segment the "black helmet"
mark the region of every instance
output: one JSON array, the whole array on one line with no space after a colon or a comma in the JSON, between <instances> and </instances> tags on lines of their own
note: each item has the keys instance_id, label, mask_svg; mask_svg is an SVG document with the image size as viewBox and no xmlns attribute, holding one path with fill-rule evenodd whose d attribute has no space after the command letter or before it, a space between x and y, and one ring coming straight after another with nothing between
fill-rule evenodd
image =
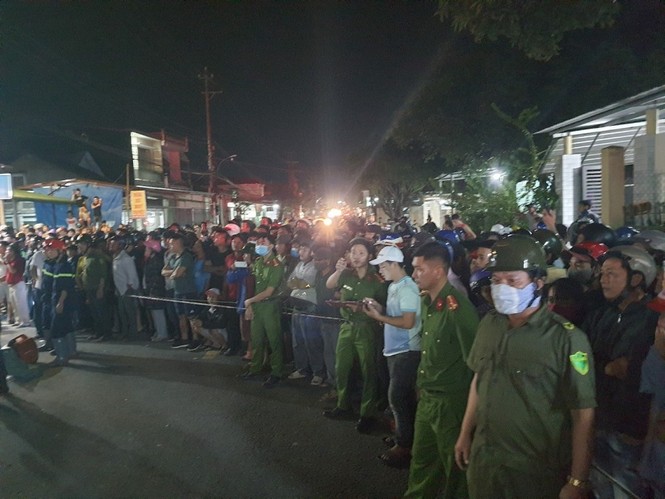
<instances>
[{"instance_id":1,"label":"black helmet","mask_svg":"<svg viewBox=\"0 0 665 499\"><path fill-rule=\"evenodd\" d=\"M531 236L533 234L532 233L529 229L525 228L518 228L512 232L512 234L519 235Z\"/></svg>"},{"instance_id":2,"label":"black helmet","mask_svg":"<svg viewBox=\"0 0 665 499\"><path fill-rule=\"evenodd\" d=\"M617 238L614 230L607 226L599 223L590 223L581 228L578 233L579 236L583 236L583 241L600 242L606 244L609 248L615 244Z\"/></svg>"},{"instance_id":3,"label":"black helmet","mask_svg":"<svg viewBox=\"0 0 665 499\"><path fill-rule=\"evenodd\" d=\"M114 235L109 238L108 237L108 241L113 242L115 242L120 245L121 248L125 248L127 245L127 239L125 236L121 235Z\"/></svg>"},{"instance_id":4,"label":"black helmet","mask_svg":"<svg viewBox=\"0 0 665 499\"><path fill-rule=\"evenodd\" d=\"M79 234L81 235L77 236L75 240L76 244L82 244L91 245L93 240L91 236L88 234Z\"/></svg>"},{"instance_id":5,"label":"black helmet","mask_svg":"<svg viewBox=\"0 0 665 499\"><path fill-rule=\"evenodd\" d=\"M547 271L547 266L545 253L539 243L531 237L519 234L509 236L504 239L498 241L494 244L487 269L491 271L523 271L532 272L538 275L545 275Z\"/></svg>"},{"instance_id":6,"label":"black helmet","mask_svg":"<svg viewBox=\"0 0 665 499\"><path fill-rule=\"evenodd\" d=\"M561 254L563 248L563 244L557 235L553 232L547 229L537 229L533 232L532 236L541 246L547 255L551 255L552 260L556 260Z\"/></svg>"}]
</instances>

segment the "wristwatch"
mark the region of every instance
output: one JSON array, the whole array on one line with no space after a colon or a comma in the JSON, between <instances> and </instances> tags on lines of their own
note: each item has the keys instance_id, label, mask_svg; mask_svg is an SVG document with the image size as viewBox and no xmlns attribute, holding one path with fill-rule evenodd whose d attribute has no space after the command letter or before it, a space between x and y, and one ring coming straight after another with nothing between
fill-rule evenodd
<instances>
[{"instance_id":1,"label":"wristwatch","mask_svg":"<svg viewBox=\"0 0 665 499\"><path fill-rule=\"evenodd\" d=\"M588 481L584 480L580 480L576 478L575 479L572 475L568 475L567 478L567 483L575 487L580 488L586 489Z\"/></svg>"}]
</instances>

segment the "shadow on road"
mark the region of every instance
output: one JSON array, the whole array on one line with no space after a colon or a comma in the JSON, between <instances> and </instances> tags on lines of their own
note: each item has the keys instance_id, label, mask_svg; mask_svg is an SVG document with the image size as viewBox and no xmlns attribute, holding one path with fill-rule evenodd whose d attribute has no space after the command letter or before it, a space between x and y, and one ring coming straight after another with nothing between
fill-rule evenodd
<instances>
[{"instance_id":1,"label":"shadow on road","mask_svg":"<svg viewBox=\"0 0 665 499\"><path fill-rule=\"evenodd\" d=\"M34 453L21 452L19 460L22 466L33 471L51 497L114 497L148 493L155 497L172 497L199 496L191 485L179 479L177 474L157 467L146 457L120 448L91 431L72 425L44 411L39 407L10 394L5 398L9 405L0 404L0 422L33 449ZM0 477L4 490L11 490L11 472L3 476L0 470ZM113 481L114 474L121 480ZM201 490L201 496L206 494Z\"/></svg>"}]
</instances>

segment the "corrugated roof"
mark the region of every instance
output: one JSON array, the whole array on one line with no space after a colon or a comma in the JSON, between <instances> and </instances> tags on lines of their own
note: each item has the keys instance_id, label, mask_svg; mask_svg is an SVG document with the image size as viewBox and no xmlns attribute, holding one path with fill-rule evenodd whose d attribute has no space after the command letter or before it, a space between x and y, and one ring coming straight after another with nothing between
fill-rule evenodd
<instances>
[{"instance_id":1,"label":"corrugated roof","mask_svg":"<svg viewBox=\"0 0 665 499\"><path fill-rule=\"evenodd\" d=\"M665 85L663 85L609 105L562 122L541 130L537 134L545 133L555 136L561 133L569 133L573 131L643 121L646 110L656 108L665 109Z\"/></svg>"}]
</instances>

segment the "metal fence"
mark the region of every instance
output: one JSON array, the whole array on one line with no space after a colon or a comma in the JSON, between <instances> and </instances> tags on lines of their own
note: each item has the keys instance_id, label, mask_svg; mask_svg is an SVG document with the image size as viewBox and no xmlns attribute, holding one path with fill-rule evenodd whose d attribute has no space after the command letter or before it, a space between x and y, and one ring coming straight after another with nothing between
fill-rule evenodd
<instances>
[{"instance_id":1,"label":"metal fence","mask_svg":"<svg viewBox=\"0 0 665 499\"><path fill-rule=\"evenodd\" d=\"M638 229L657 228L661 228L665 223L665 202L652 203L648 202L624 206L624 219L625 225L634 227Z\"/></svg>"}]
</instances>

